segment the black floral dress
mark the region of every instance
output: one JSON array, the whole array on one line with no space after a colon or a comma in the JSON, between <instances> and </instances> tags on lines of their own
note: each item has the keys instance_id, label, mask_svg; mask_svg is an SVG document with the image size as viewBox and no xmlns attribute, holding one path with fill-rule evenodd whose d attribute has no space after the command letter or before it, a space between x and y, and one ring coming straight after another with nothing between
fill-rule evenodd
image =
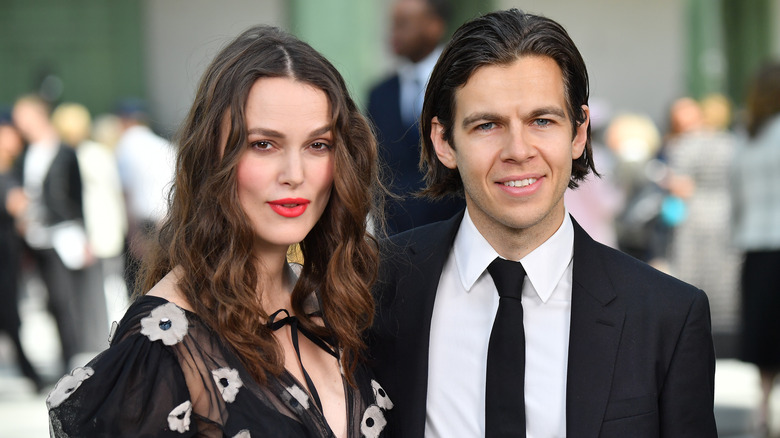
<instances>
[{"instance_id":1,"label":"black floral dress","mask_svg":"<svg viewBox=\"0 0 780 438\"><path fill-rule=\"evenodd\" d=\"M301 383L286 371L278 377L270 376L264 386L255 381L232 352L196 315L158 297L144 296L131 306L113 334L110 347L84 367L77 368L60 380L46 400L49 411L51 437L58 437L314 437L334 437L317 402ZM348 419L348 437L381 437L388 433L388 422L393 403L362 364L355 374L356 388L344 382Z\"/></svg>"}]
</instances>

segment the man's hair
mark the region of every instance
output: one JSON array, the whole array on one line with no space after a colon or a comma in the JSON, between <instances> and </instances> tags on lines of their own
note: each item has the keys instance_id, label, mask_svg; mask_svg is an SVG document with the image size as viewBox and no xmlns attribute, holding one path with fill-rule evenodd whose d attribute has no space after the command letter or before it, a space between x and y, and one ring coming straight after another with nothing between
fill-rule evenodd
<instances>
[{"instance_id":1,"label":"man's hair","mask_svg":"<svg viewBox=\"0 0 780 438\"><path fill-rule=\"evenodd\" d=\"M448 0L425 0L428 5L433 13L446 23L451 19L452 13L451 2Z\"/></svg>"},{"instance_id":2,"label":"man's hair","mask_svg":"<svg viewBox=\"0 0 780 438\"><path fill-rule=\"evenodd\" d=\"M456 104L456 91L463 87L477 69L492 65L507 65L524 56L544 56L553 59L562 71L564 90L568 114L572 121L572 134L587 118L581 106L588 103L589 88L587 71L583 60L574 43L561 25L551 19L525 13L516 9L488 13L465 23L456 31L440 57L432 73L426 90L420 125L422 144L420 166L426 173L426 187L421 194L436 198L452 195L462 195L463 185L457 169L449 169L438 160L430 135L433 117L437 117L443 128L443 138L456 148L453 142L453 126ZM569 187L576 188L590 171L597 174L593 165L590 130L588 125L585 151L580 158L574 160Z\"/></svg>"},{"instance_id":3,"label":"man's hair","mask_svg":"<svg viewBox=\"0 0 780 438\"><path fill-rule=\"evenodd\" d=\"M15 107L23 105L28 105L36 108L44 117L48 118L51 112L51 107L50 103L43 99L40 95L31 93L23 95L17 98L14 104L14 108Z\"/></svg>"}]
</instances>

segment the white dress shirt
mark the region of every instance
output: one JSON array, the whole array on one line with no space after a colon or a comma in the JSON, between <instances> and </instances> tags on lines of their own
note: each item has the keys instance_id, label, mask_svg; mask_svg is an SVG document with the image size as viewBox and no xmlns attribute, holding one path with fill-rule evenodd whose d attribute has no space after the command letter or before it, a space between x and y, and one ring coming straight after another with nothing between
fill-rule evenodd
<instances>
[{"instance_id":1,"label":"white dress shirt","mask_svg":"<svg viewBox=\"0 0 780 438\"><path fill-rule=\"evenodd\" d=\"M430 335L426 425L426 437L482 437L485 432L485 398L487 353L490 334L498 307L499 297L494 284L486 268L498 255L476 228L466 211L440 279L433 310ZM553 236L521 260L527 274L522 290L526 345L525 391L527 438L557 438L566 436L566 381L572 288L573 225L567 212L563 223Z\"/></svg>"},{"instance_id":2,"label":"white dress shirt","mask_svg":"<svg viewBox=\"0 0 780 438\"><path fill-rule=\"evenodd\" d=\"M28 192L28 196L40 196L43 184L53 161L59 151L60 144L54 142L39 142L28 145L27 155L24 164L24 182L23 180L24 189Z\"/></svg>"},{"instance_id":3,"label":"white dress shirt","mask_svg":"<svg viewBox=\"0 0 780 438\"><path fill-rule=\"evenodd\" d=\"M403 122L414 123L419 117L421 112L425 89L430 76L442 50L442 47L438 47L423 60L416 63L407 63L399 67L398 72L399 77L400 97L399 102Z\"/></svg>"},{"instance_id":4,"label":"white dress shirt","mask_svg":"<svg viewBox=\"0 0 780 438\"><path fill-rule=\"evenodd\" d=\"M174 148L168 141L158 136L149 127L139 125L128 128L118 142L116 147L117 163L120 179L128 200L129 213L132 218L139 220L149 220L153 222L161 222L167 213L167 195L174 177L174 173L176 157Z\"/></svg>"},{"instance_id":5,"label":"white dress shirt","mask_svg":"<svg viewBox=\"0 0 780 438\"><path fill-rule=\"evenodd\" d=\"M25 212L25 218L26 224L24 238L28 245L35 249L45 249L52 248L52 239L50 230L46 222L47 210L43 197L43 185L52 164L61 146L57 141L44 141L29 144L24 163L24 179L23 183L24 191L29 200L29 204Z\"/></svg>"}]
</instances>

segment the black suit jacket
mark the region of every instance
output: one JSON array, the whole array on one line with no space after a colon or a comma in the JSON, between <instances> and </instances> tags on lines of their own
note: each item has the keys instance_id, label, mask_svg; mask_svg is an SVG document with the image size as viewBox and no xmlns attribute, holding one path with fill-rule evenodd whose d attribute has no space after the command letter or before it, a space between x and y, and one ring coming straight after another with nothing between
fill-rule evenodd
<instances>
[{"instance_id":1,"label":"black suit jacket","mask_svg":"<svg viewBox=\"0 0 780 438\"><path fill-rule=\"evenodd\" d=\"M662 273L635 259L592 240L575 221L572 300L566 397L567 436L575 438L600 437L717 437L713 410L715 358L711 335L708 299L702 291ZM375 322L368 335L369 355L377 377L396 406L397 437L423 437L425 425L430 322L439 279L462 217L462 213L449 220L400 234L384 244L380 278L375 288L377 307Z\"/></svg>"},{"instance_id":2,"label":"black suit jacket","mask_svg":"<svg viewBox=\"0 0 780 438\"><path fill-rule=\"evenodd\" d=\"M420 136L418 123L410 124L404 122L401 115L400 98L400 81L397 74L380 83L371 90L368 103L368 116L375 128L379 143L380 161L388 181L389 188L392 193L402 196L400 200L390 199L387 202L386 218L388 234L393 234L426 224L447 219L463 208L464 202L460 199L448 199L435 201L411 196L424 187L423 179L425 175L419 170L420 152Z\"/></svg>"},{"instance_id":3,"label":"black suit jacket","mask_svg":"<svg viewBox=\"0 0 780 438\"><path fill-rule=\"evenodd\" d=\"M42 191L43 202L45 209L45 225L51 226L69 220L83 220L82 182L76 153L72 148L64 144L60 144L58 151L53 160L43 182ZM24 164L28 156L28 149L26 149L16 164L15 171L18 181L24 181Z\"/></svg>"}]
</instances>

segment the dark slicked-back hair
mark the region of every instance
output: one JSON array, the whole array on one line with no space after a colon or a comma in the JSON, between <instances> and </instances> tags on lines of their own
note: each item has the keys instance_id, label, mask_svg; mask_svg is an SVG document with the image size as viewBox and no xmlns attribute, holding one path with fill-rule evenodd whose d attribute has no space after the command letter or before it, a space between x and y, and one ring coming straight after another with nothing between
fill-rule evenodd
<instances>
[{"instance_id":1,"label":"dark slicked-back hair","mask_svg":"<svg viewBox=\"0 0 780 438\"><path fill-rule=\"evenodd\" d=\"M524 56L545 56L554 60L562 71L564 90L568 114L572 122L572 135L587 116L580 106L588 104L589 87L587 71L583 59L575 45L563 27L555 21L544 17L528 14L516 9L511 9L487 14L465 23L456 31L440 57L432 73L426 90L420 125L422 142L421 166L426 173L426 187L421 194L437 198L456 194L462 195L463 187L458 169L449 169L438 160L431 138L432 120L435 116L443 127L443 137L457 150L453 140L453 127L456 104L456 91L463 87L477 69L491 65L507 65ZM588 125L586 147L581 157L574 160L569 187L576 188L590 171L596 173L593 163L590 130Z\"/></svg>"}]
</instances>

